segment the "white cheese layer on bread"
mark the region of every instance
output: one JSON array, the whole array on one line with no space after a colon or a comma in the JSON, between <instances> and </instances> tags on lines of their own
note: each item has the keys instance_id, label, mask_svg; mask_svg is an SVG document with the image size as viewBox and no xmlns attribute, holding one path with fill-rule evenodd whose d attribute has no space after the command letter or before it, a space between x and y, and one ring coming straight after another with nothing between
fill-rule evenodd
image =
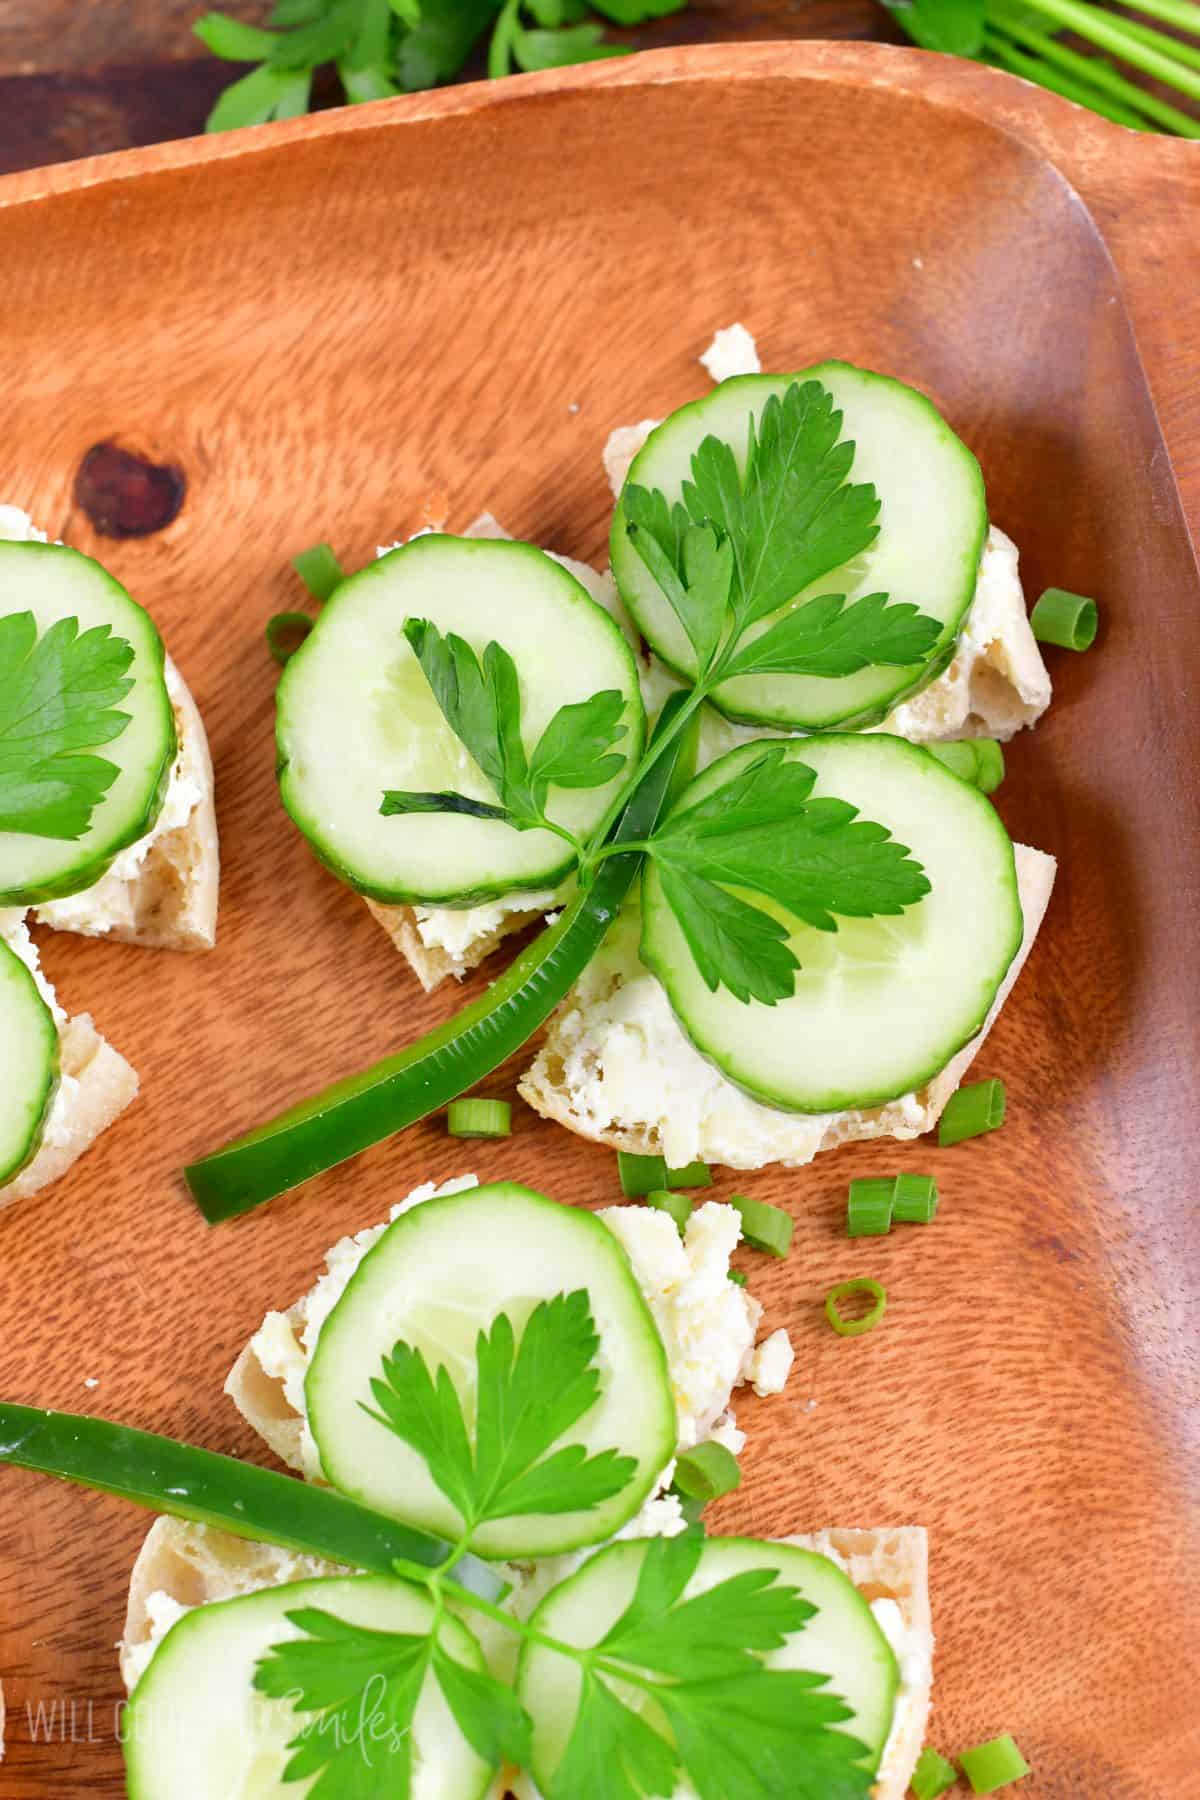
<instances>
[{"instance_id":1,"label":"white cheese layer on bread","mask_svg":"<svg viewBox=\"0 0 1200 1800\"><path fill-rule=\"evenodd\" d=\"M740 1219L734 1207L710 1202L694 1210L683 1240L668 1215L639 1205L607 1208L598 1213L620 1239L666 1347L678 1418L678 1449L685 1450L714 1435L736 1454L745 1442L728 1407L735 1387L755 1381L766 1392L777 1392L786 1378L781 1347L769 1338L761 1348L754 1341L763 1308L750 1292L729 1279L730 1258L740 1238ZM319 1452L308 1426L304 1389L305 1377L323 1325L361 1261L387 1228L381 1224L340 1240L327 1254L325 1271L311 1290L285 1311L270 1311L232 1368L224 1389L242 1414L281 1460L310 1479L322 1479ZM426 1200L479 1185L469 1174L440 1185L421 1185L391 1210L392 1221Z\"/></svg>"},{"instance_id":2,"label":"white cheese layer on bread","mask_svg":"<svg viewBox=\"0 0 1200 1800\"><path fill-rule=\"evenodd\" d=\"M91 936L105 936L154 948L209 949L215 942L219 878L219 853L215 818L213 770L203 721L185 682L168 655L164 675L176 722L178 748L161 810L151 831L118 854L102 877L87 889L35 908L36 921L60 930ZM0 540L47 542L47 537L18 506L0 505Z\"/></svg>"},{"instance_id":3,"label":"white cheese layer on bread","mask_svg":"<svg viewBox=\"0 0 1200 1800\"><path fill-rule=\"evenodd\" d=\"M693 1047L673 1014L664 989L638 958L640 920L635 904L626 907L549 1026L543 1046L518 1086L522 1097L540 1113L597 1142L641 1154L662 1154L672 1168L697 1160L748 1170L776 1163L796 1168L842 1143L886 1136L910 1140L932 1128L979 1050L1024 964L1046 911L1055 873L1054 858L1019 844L1014 852L1024 921L1023 940L981 1032L925 1087L874 1109L826 1114L791 1113L767 1106L735 1085Z\"/></svg>"}]
</instances>

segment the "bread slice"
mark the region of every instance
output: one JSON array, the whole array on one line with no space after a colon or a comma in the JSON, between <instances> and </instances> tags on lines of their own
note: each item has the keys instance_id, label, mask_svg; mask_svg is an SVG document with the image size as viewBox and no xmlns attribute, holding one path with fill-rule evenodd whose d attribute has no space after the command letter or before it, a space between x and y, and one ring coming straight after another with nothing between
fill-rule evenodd
<instances>
[{"instance_id":1,"label":"bread slice","mask_svg":"<svg viewBox=\"0 0 1200 1800\"><path fill-rule=\"evenodd\" d=\"M164 670L176 720L178 751L171 784L158 823L141 845L119 855L107 873L88 890L35 908L38 923L88 936L107 937L151 948L207 950L215 945L219 882L219 849L215 814L213 769L203 721L186 683L169 656Z\"/></svg>"},{"instance_id":2,"label":"bread slice","mask_svg":"<svg viewBox=\"0 0 1200 1800\"><path fill-rule=\"evenodd\" d=\"M165 1516L157 1517L142 1545L132 1570L123 1635L118 1647L122 1680L131 1691L149 1659L155 1640L181 1612L207 1603L234 1598L287 1582L354 1573L345 1566L313 1556L235 1536L213 1527Z\"/></svg>"},{"instance_id":3,"label":"bread slice","mask_svg":"<svg viewBox=\"0 0 1200 1800\"><path fill-rule=\"evenodd\" d=\"M184 1611L288 1582L351 1573L342 1565L239 1538L211 1527L162 1516L153 1523L134 1563L119 1654L121 1675L127 1689L133 1690L165 1631ZM901 1672L908 1677L899 1697L893 1726L873 1794L876 1800L903 1800L924 1739L929 1710L933 1643L929 1605L926 1532L918 1526L875 1530L824 1530L783 1540L831 1557L869 1602L888 1600L898 1609L905 1633ZM492 1800L510 1793L533 1800L536 1791L525 1777L498 1778Z\"/></svg>"},{"instance_id":4,"label":"bread slice","mask_svg":"<svg viewBox=\"0 0 1200 1800\"><path fill-rule=\"evenodd\" d=\"M665 1154L673 1167L698 1159L744 1169L778 1164L803 1167L819 1153L844 1143L888 1136L909 1140L932 1128L977 1055L1023 968L1046 912L1056 869L1054 858L1020 844L1015 847L1018 884L1024 917L1024 937L981 1031L922 1090L877 1108L823 1117L784 1112L756 1102L698 1058L664 1003L660 1001L654 1042L644 1035L640 1053L633 1005L621 1005L635 981L654 982L639 963L612 965L598 959L551 1019L542 1049L519 1083L519 1093L536 1111L590 1140L636 1154ZM664 1051L677 1055L682 1069L678 1088L696 1096L703 1081L712 1088L708 1112L696 1119L693 1142L681 1142L682 1111L654 1092L654 1071L664 1066ZM639 1116L613 1117L613 1102L604 1089L607 1057L618 1058L626 1072L621 1091L635 1094L645 1111ZM725 1138L717 1137L712 1122L719 1106Z\"/></svg>"},{"instance_id":5,"label":"bread slice","mask_svg":"<svg viewBox=\"0 0 1200 1800\"><path fill-rule=\"evenodd\" d=\"M89 1014L69 1018L60 1029L61 1078L72 1085L57 1129L53 1112L36 1155L12 1180L0 1188L0 1210L20 1199L29 1197L60 1178L135 1098L139 1084L135 1070L97 1031Z\"/></svg>"}]
</instances>

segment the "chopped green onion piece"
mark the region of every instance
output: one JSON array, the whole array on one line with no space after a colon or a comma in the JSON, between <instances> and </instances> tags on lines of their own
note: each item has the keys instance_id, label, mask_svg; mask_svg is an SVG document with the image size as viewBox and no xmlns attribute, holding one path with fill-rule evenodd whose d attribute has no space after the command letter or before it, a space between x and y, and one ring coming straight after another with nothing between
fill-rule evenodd
<instances>
[{"instance_id":1,"label":"chopped green onion piece","mask_svg":"<svg viewBox=\"0 0 1200 1800\"><path fill-rule=\"evenodd\" d=\"M915 1800L938 1800L958 1781L958 1772L952 1763L928 1746L922 1750L910 1784Z\"/></svg>"},{"instance_id":2,"label":"chopped green onion piece","mask_svg":"<svg viewBox=\"0 0 1200 1800\"><path fill-rule=\"evenodd\" d=\"M935 1217L938 1205L938 1192L936 1182L932 1176L916 1174L900 1174L895 1178L893 1200L893 1217L896 1222L929 1223Z\"/></svg>"},{"instance_id":3,"label":"chopped green onion piece","mask_svg":"<svg viewBox=\"0 0 1200 1800\"><path fill-rule=\"evenodd\" d=\"M709 1166L701 1161L696 1161L680 1169L667 1169L665 1186L671 1189L707 1187L712 1186L712 1175Z\"/></svg>"},{"instance_id":4,"label":"chopped green onion piece","mask_svg":"<svg viewBox=\"0 0 1200 1800\"><path fill-rule=\"evenodd\" d=\"M1048 588L1038 599L1029 618L1035 637L1041 642L1080 652L1090 648L1096 637L1098 626L1098 609L1094 600L1057 588Z\"/></svg>"},{"instance_id":5,"label":"chopped green onion piece","mask_svg":"<svg viewBox=\"0 0 1200 1800\"><path fill-rule=\"evenodd\" d=\"M970 740L942 743L929 743L925 747L931 755L952 773L972 785L976 783L978 760L974 743Z\"/></svg>"},{"instance_id":6,"label":"chopped green onion piece","mask_svg":"<svg viewBox=\"0 0 1200 1800\"><path fill-rule=\"evenodd\" d=\"M292 558L293 566L313 597L321 602L325 602L344 579L344 571L328 543L322 542Z\"/></svg>"},{"instance_id":7,"label":"chopped green onion piece","mask_svg":"<svg viewBox=\"0 0 1200 1800\"><path fill-rule=\"evenodd\" d=\"M286 664L304 642L311 631L315 622L309 615L296 611L285 611L272 616L266 627L266 640L269 651L274 660L282 666Z\"/></svg>"},{"instance_id":8,"label":"chopped green onion piece","mask_svg":"<svg viewBox=\"0 0 1200 1800\"><path fill-rule=\"evenodd\" d=\"M928 744L924 747L952 773L987 794L994 792L1004 778L1005 767L1002 749L996 739L980 738L953 742Z\"/></svg>"},{"instance_id":9,"label":"chopped green onion piece","mask_svg":"<svg viewBox=\"0 0 1200 1800\"><path fill-rule=\"evenodd\" d=\"M868 1278L860 1278L836 1285L827 1295L824 1303L826 1316L834 1331L843 1336L861 1335L873 1329L883 1317L886 1307L886 1292L880 1283ZM871 1296L874 1304L862 1318L846 1319L839 1310L839 1302L861 1295Z\"/></svg>"},{"instance_id":10,"label":"chopped green onion piece","mask_svg":"<svg viewBox=\"0 0 1200 1800\"><path fill-rule=\"evenodd\" d=\"M1004 779L1006 770L1002 747L997 740L990 738L981 738L973 741L976 757L975 784L984 795L989 795L999 787Z\"/></svg>"},{"instance_id":11,"label":"chopped green onion piece","mask_svg":"<svg viewBox=\"0 0 1200 1800\"><path fill-rule=\"evenodd\" d=\"M667 1172L664 1157L651 1155L646 1156L623 1152L618 1152L618 1173L623 1194L628 1197L640 1197L667 1188Z\"/></svg>"},{"instance_id":12,"label":"chopped green onion piece","mask_svg":"<svg viewBox=\"0 0 1200 1800\"><path fill-rule=\"evenodd\" d=\"M1006 1107L1006 1091L1002 1081L994 1079L966 1085L957 1090L951 1097L941 1117L938 1144L945 1147L996 1129L1004 1122Z\"/></svg>"},{"instance_id":13,"label":"chopped green onion piece","mask_svg":"<svg viewBox=\"0 0 1200 1800\"><path fill-rule=\"evenodd\" d=\"M495 1139L511 1135L511 1103L501 1100L473 1098L453 1102L447 1110L447 1125L450 1136Z\"/></svg>"},{"instance_id":14,"label":"chopped green onion piece","mask_svg":"<svg viewBox=\"0 0 1200 1800\"><path fill-rule=\"evenodd\" d=\"M660 1190L644 1195L646 1205L668 1214L675 1222L682 1238L692 1211L692 1204L685 1196L664 1190Z\"/></svg>"},{"instance_id":15,"label":"chopped green onion piece","mask_svg":"<svg viewBox=\"0 0 1200 1800\"><path fill-rule=\"evenodd\" d=\"M739 1270L730 1270L728 1274L728 1279L736 1285L743 1288L747 1287L748 1279L745 1273Z\"/></svg>"},{"instance_id":16,"label":"chopped green onion piece","mask_svg":"<svg viewBox=\"0 0 1200 1800\"><path fill-rule=\"evenodd\" d=\"M675 1467L674 1484L685 1496L706 1502L717 1499L737 1489L741 1480L741 1472L736 1459L726 1447L710 1439L680 1456Z\"/></svg>"},{"instance_id":17,"label":"chopped green onion piece","mask_svg":"<svg viewBox=\"0 0 1200 1800\"><path fill-rule=\"evenodd\" d=\"M847 1231L850 1238L888 1234L892 1223L895 1182L889 1178L862 1178L850 1181L847 1217Z\"/></svg>"},{"instance_id":18,"label":"chopped green onion piece","mask_svg":"<svg viewBox=\"0 0 1200 1800\"><path fill-rule=\"evenodd\" d=\"M959 1760L975 1794L989 1794L1018 1780L1030 1773L1029 1767L1011 1736L1006 1734L961 1753Z\"/></svg>"},{"instance_id":19,"label":"chopped green onion piece","mask_svg":"<svg viewBox=\"0 0 1200 1800\"><path fill-rule=\"evenodd\" d=\"M743 1238L752 1248L780 1258L785 1257L791 1244L794 1226L791 1217L780 1208L739 1195L732 1195L729 1200L741 1216Z\"/></svg>"}]
</instances>

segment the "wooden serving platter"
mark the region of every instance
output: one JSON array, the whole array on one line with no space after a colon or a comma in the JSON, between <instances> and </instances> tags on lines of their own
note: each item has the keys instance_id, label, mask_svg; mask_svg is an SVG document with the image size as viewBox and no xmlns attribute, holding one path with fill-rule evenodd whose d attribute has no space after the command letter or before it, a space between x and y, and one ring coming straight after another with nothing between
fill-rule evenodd
<instances>
[{"instance_id":1,"label":"wooden serving platter","mask_svg":"<svg viewBox=\"0 0 1200 1800\"><path fill-rule=\"evenodd\" d=\"M1010 1123L974 1146L857 1147L739 1183L793 1211L798 1232L787 1264L753 1268L754 1285L798 1349L788 1393L738 1407L750 1434L745 1485L718 1523L766 1534L821 1525L921 1522L931 1528L937 1645L934 1740L948 1749L1012 1729L1033 1765L1028 1800L1181 1800L1200 1794L1196 1119L1200 579L1188 533L1200 527L1200 157L1194 147L1127 133L987 69L879 46L818 44L687 50L439 94L16 176L0 183L0 336L5 350L3 494L106 564L150 607L204 709L216 762L224 873L219 949L196 959L44 934L44 963L71 1010L87 1009L142 1073L143 1097L59 1187L0 1216L0 1389L7 1398L104 1414L255 1458L264 1455L220 1393L229 1362L264 1312L309 1286L326 1246L429 1176L509 1174L589 1206L615 1198L615 1159L518 1110L509 1143L463 1148L435 1120L234 1226L206 1228L179 1182L182 1163L447 1016L459 992L423 997L358 900L318 866L280 811L272 775L272 667L261 642L265 618L298 599L287 557L324 536L354 565L445 502L456 527L486 505L534 542L599 560L610 510L599 454L611 426L663 413L706 387L695 359L716 325L745 320L774 369L840 354L926 387L982 458L994 517L1019 541L1029 590L1054 582L1100 596L1104 632L1089 658L1056 655L1053 711L1013 748L999 806L1014 834L1059 856L1060 878L1043 936L978 1069L1008 1082ZM122 1794L116 1658L128 1570L147 1520L118 1502L0 1471L0 1666L10 1702L4 1800ZM84 452L105 441L183 471L187 491L172 524L141 538L99 537L72 495ZM944 1202L934 1227L851 1244L841 1226L847 1180L904 1166L935 1171ZM854 1273L883 1278L891 1298L885 1326L863 1340L836 1339L820 1314L826 1287Z\"/></svg>"}]
</instances>

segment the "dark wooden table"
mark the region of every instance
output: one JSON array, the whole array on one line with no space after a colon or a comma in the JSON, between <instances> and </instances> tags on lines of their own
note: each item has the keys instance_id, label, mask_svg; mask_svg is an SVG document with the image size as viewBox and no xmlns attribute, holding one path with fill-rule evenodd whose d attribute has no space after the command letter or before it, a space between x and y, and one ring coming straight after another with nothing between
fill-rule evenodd
<instances>
[{"instance_id":1,"label":"dark wooden table","mask_svg":"<svg viewBox=\"0 0 1200 1800\"><path fill-rule=\"evenodd\" d=\"M192 22L208 9L204 0L0 0L0 174L197 133L219 91L242 71L205 53L191 32ZM623 35L645 47L689 42L795 38L867 38L901 42L901 35L875 0L693 0L685 11ZM265 23L271 0L211 0L219 9L253 23Z\"/></svg>"}]
</instances>

